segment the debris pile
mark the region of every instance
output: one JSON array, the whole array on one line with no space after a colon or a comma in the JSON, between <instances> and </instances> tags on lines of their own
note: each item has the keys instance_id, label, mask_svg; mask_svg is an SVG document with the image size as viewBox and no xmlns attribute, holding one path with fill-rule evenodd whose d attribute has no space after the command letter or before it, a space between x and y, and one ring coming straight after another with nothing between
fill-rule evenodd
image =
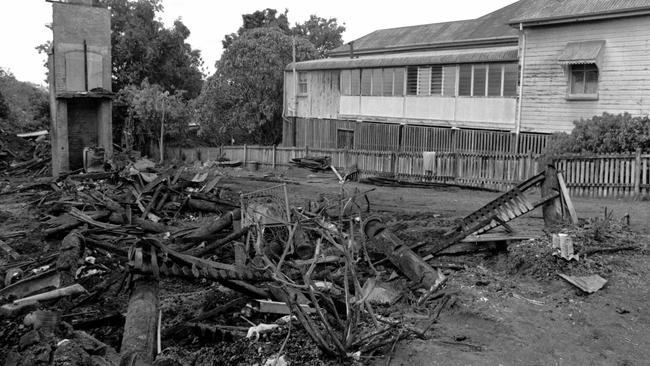
<instances>
[{"instance_id":1,"label":"debris pile","mask_svg":"<svg viewBox=\"0 0 650 366\"><path fill-rule=\"evenodd\" d=\"M562 232L572 239L573 249L577 260L568 260L559 255L553 255L560 251L553 246L552 236L543 236L511 245L509 246L508 265L508 272L528 275L540 280L548 280L557 277L559 273L583 276L595 274L606 277L611 275L611 273L619 269L608 255L620 252L644 253L648 249L642 245L643 241L639 235L629 230L627 223L627 217L615 218L612 213L606 209L603 217L597 217L582 219L578 225L565 227Z\"/></svg>"},{"instance_id":2,"label":"debris pile","mask_svg":"<svg viewBox=\"0 0 650 366\"><path fill-rule=\"evenodd\" d=\"M416 293L417 307L427 314L439 314L450 296L439 293L447 277L429 265L383 225L381 219L372 216L368 193L342 186L339 194L323 195L302 207L290 206L286 184L238 195L220 187L221 175L208 172L193 174L181 168L156 168L152 162L142 159L127 164L121 171L72 174L56 179L43 179L9 190L25 195L41 215L40 235L44 248L41 256L25 259L4 242L0 247L10 260L3 268L6 288L0 289L3 350L9 360L26 360L29 356L49 363L66 359L83 364L88 360L102 364L153 362L164 348L195 339L191 345L199 347L207 342L251 342L270 333L287 337L269 360L299 359L288 352L287 339L301 337L333 360L357 360L389 351L399 339L412 336L424 338L427 329L394 318L395 307L406 306ZM179 282L206 289L212 294L230 294L220 302L187 317L164 318L161 302L170 285ZM31 234L22 231L11 236L14 241ZM430 325L437 316L431 315Z\"/></svg>"},{"instance_id":3,"label":"debris pile","mask_svg":"<svg viewBox=\"0 0 650 366\"><path fill-rule=\"evenodd\" d=\"M0 168L5 175L18 176L29 176L34 177L47 175L49 173L51 157L51 148L45 134L33 140L27 140L17 136L8 134L0 134Z\"/></svg>"},{"instance_id":4,"label":"debris pile","mask_svg":"<svg viewBox=\"0 0 650 366\"><path fill-rule=\"evenodd\" d=\"M454 305L457 295L446 286L453 270L463 270L464 265L442 263L437 256L479 250L495 243L522 239L512 233L507 223L537 207L571 206L568 196L544 186L554 182L554 172L539 174L498 197L431 238L413 244L394 234L401 228L373 212L368 190L347 186L343 178L338 193L322 193L299 206L290 204L286 183L246 193L233 193L223 181L229 178L213 166L198 173L183 168L157 167L152 161L125 154L113 171L70 174L56 179L44 178L16 187L4 188L2 194L20 195L40 221L38 230L1 233L0 254L9 260L1 265L5 286L0 291L0 351L9 362L101 364L108 365L166 362L181 364L300 364L323 360L351 363L369 361L378 355L390 354L399 340L409 337L425 338L443 310ZM510 247L508 258L515 272L530 263L558 262L552 275L562 270L568 279L591 290L592 279L569 276L598 273L590 257L598 237L607 242L616 237L618 223L586 223L569 231L581 260L571 261L553 256L551 243L528 241ZM39 255L27 257L14 250L18 242L36 237ZM542 199L533 199L531 188L542 185ZM507 232L484 234L497 226ZM584 273L570 269L586 265Z\"/></svg>"}]
</instances>

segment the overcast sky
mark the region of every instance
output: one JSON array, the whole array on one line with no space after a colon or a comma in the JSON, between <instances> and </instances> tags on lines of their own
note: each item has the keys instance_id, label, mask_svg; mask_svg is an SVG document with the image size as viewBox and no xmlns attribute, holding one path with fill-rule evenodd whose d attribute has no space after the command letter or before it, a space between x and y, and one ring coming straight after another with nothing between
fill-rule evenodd
<instances>
[{"instance_id":1,"label":"overcast sky","mask_svg":"<svg viewBox=\"0 0 650 366\"><path fill-rule=\"evenodd\" d=\"M230 1L208 0L163 0L164 11L161 17L166 25L171 25L175 19L180 18L191 31L189 42L193 48L201 50L206 69L210 73L214 71L214 63L220 57L222 50L221 41L225 35L236 31L242 23L241 15L266 8L273 8L281 12L287 9L290 24L304 22L312 13L324 18L336 17L340 25L344 23L347 29L343 36L346 43L378 29L475 18L514 2L516 0L485 0L423 1L405 0L383 4L379 2L340 0L310 1L300 0L234 0ZM44 85L45 71L43 64L45 56L37 54L35 47L52 37L51 31L44 25L52 21L52 5L44 0L0 0L0 67L11 70L19 80L29 81Z\"/></svg>"}]
</instances>

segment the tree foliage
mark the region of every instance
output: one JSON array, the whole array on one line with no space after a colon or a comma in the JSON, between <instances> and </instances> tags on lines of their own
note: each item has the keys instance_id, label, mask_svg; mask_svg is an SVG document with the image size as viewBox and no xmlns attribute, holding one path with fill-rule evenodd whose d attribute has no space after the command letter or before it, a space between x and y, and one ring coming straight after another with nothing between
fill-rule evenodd
<instances>
[{"instance_id":1,"label":"tree foliage","mask_svg":"<svg viewBox=\"0 0 650 366\"><path fill-rule=\"evenodd\" d=\"M648 116L640 117L633 117L629 113L625 113L617 115L606 113L600 116L595 116L589 119L582 119L574 122L575 127L570 134L562 133L553 135L547 147L547 153L553 154L570 153L617 153L634 152L638 147L646 151L650 150L650 120Z\"/></svg>"},{"instance_id":2,"label":"tree foliage","mask_svg":"<svg viewBox=\"0 0 650 366\"><path fill-rule=\"evenodd\" d=\"M113 78L113 90L117 91L129 85L139 85L143 80L148 79L150 83L159 85L172 93L183 90L187 99L195 97L201 90L203 75L201 71L202 62L200 51L193 49L186 41L190 34L189 30L180 20L176 20L171 28L166 28L156 17L163 9L161 0L102 0L111 9L111 31Z\"/></svg>"},{"instance_id":3,"label":"tree foliage","mask_svg":"<svg viewBox=\"0 0 650 366\"><path fill-rule=\"evenodd\" d=\"M249 14L242 14L243 23L236 33L232 33L225 36L222 42L223 48L226 49L237 39L245 33L246 31L258 28L276 28L287 35L291 34L291 30L289 24L287 15L288 11L286 8L284 13L278 14L277 10L268 8L263 10L259 10Z\"/></svg>"},{"instance_id":4,"label":"tree foliage","mask_svg":"<svg viewBox=\"0 0 650 366\"><path fill-rule=\"evenodd\" d=\"M17 80L12 73L0 68L0 128L12 132L21 132L45 128L49 123L49 101L47 91L43 88L34 84Z\"/></svg>"},{"instance_id":5,"label":"tree foliage","mask_svg":"<svg viewBox=\"0 0 650 366\"><path fill-rule=\"evenodd\" d=\"M225 51L217 65L217 70L197 102L197 113L202 116L203 135L208 131L228 131L230 135L220 136L221 142L228 142L236 135L246 136L242 142L271 143L279 143L281 136L284 67L292 61L293 38L275 27L264 27L249 30L237 37ZM301 61L315 58L317 53L313 45L303 38L297 38L296 43L296 60ZM205 126L206 122L218 126Z\"/></svg>"},{"instance_id":6,"label":"tree foliage","mask_svg":"<svg viewBox=\"0 0 650 366\"><path fill-rule=\"evenodd\" d=\"M339 26L335 18L325 19L312 15L307 22L290 27L287 16L288 11L279 14L275 9L266 9L242 16L243 23L236 33L226 35L223 44L225 50L221 58L216 64L217 71L211 76L194 104L194 120L201 126L200 135L211 143L229 143L233 141L240 143L277 143L281 141L284 76L285 67L292 62L293 42L296 46L296 61L302 61L322 57L331 49L343 44L341 35L345 27Z\"/></svg>"},{"instance_id":7,"label":"tree foliage","mask_svg":"<svg viewBox=\"0 0 650 366\"><path fill-rule=\"evenodd\" d=\"M121 90L119 96L121 102L127 105L127 119L124 134L125 138L124 145L130 148L146 149L147 141L156 141L160 144L161 128L163 124L163 135L176 139L183 139L189 119L189 114L188 104L183 95L183 91L176 91L173 95L157 84L151 84L146 79L138 86L131 85ZM129 136L134 137L129 141Z\"/></svg>"},{"instance_id":8,"label":"tree foliage","mask_svg":"<svg viewBox=\"0 0 650 366\"><path fill-rule=\"evenodd\" d=\"M296 24L293 29L293 33L309 40L315 47L321 57L325 57L329 51L334 49L343 45L342 33L346 30L345 25L339 25L336 18L331 18L327 19L311 14L310 19L301 24Z\"/></svg>"}]
</instances>

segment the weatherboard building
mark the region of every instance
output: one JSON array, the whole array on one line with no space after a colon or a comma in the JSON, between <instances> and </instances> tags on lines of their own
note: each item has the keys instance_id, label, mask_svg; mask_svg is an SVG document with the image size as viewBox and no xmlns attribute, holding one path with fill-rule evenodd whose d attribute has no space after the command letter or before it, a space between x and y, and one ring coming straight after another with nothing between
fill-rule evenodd
<instances>
[{"instance_id":1,"label":"weatherboard building","mask_svg":"<svg viewBox=\"0 0 650 366\"><path fill-rule=\"evenodd\" d=\"M283 145L288 146L403 151L541 152L550 133L570 132L575 120L609 112L648 115L650 107L650 0L522 0L477 19L377 30L331 52L329 58L295 63L285 69Z\"/></svg>"}]
</instances>

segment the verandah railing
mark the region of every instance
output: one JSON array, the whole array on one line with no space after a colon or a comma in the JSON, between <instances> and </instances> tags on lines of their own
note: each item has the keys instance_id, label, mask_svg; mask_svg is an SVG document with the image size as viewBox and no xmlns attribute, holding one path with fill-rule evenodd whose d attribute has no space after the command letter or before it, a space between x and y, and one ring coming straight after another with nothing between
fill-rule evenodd
<instances>
[{"instance_id":1,"label":"verandah railing","mask_svg":"<svg viewBox=\"0 0 650 366\"><path fill-rule=\"evenodd\" d=\"M521 181L536 174L544 169L542 160L539 155L529 154L521 154L450 152L401 152L358 150L347 150L301 147L255 146L237 146L205 147L188 149L178 148L166 148L166 159L179 159L187 162L216 160L221 157L233 161L240 161L244 164L254 162L260 165L272 168L289 166L291 159L308 155L319 156L329 156L334 166L340 169L350 168L355 165L364 176L384 174L392 174L399 178L426 181L446 182L506 191ZM563 172L568 187L572 196L605 197L619 197L642 196L650 194L650 154L643 154L639 151L635 154L576 156L561 156L544 160L554 162L559 171Z\"/></svg>"}]
</instances>

